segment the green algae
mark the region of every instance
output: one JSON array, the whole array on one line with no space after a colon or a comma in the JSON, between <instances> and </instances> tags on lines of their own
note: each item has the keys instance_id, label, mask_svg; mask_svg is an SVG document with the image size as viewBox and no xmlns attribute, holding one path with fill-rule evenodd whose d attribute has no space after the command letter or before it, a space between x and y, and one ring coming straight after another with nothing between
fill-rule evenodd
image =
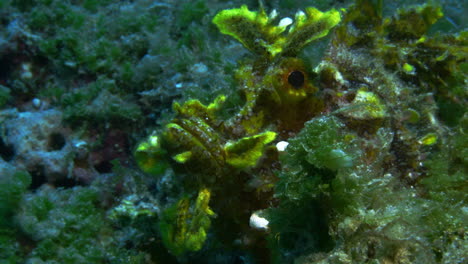
<instances>
[{"instance_id":1,"label":"green algae","mask_svg":"<svg viewBox=\"0 0 468 264\"><path fill-rule=\"evenodd\" d=\"M0 225L2 229L9 226L11 223L11 217L13 216L22 196L26 193L27 189L31 183L31 176L26 172L19 171L12 173L4 173L7 175L2 175L0 186L1 195L0 196L0 206L1 220Z\"/></svg>"},{"instance_id":2,"label":"green algae","mask_svg":"<svg viewBox=\"0 0 468 264\"><path fill-rule=\"evenodd\" d=\"M18 263L23 261L23 254L21 246L18 241L19 235L18 236L19 229L14 222L14 218L18 211L18 207L23 196L26 192L32 180L30 175L26 172L18 171L10 171L2 170L2 174L0 177L0 259L6 263Z\"/></svg>"},{"instance_id":3,"label":"green algae","mask_svg":"<svg viewBox=\"0 0 468 264\"><path fill-rule=\"evenodd\" d=\"M30 26L41 33L39 50L68 85L78 77L86 80L69 89L61 83L40 84L40 94L66 111L66 120L76 126L85 123L105 127L129 127L158 126L154 132L142 129L132 139L139 138L134 154L136 164L151 176L146 180L165 210L133 210L143 204L139 190L132 190L138 198L134 200L112 198L105 206L126 211L113 219L113 225L92 227L87 218L106 223L95 195L86 196L83 201L72 201L69 192L79 197L83 190L39 191L21 206L42 225L56 229L50 216L60 217L57 207L71 205L62 212L80 224L70 225L57 236L64 248L52 239L33 239L39 231L25 224L26 241L34 241L30 259L54 263L63 249L70 254L64 260L72 262L76 260L143 263L160 261L202 263L243 259L260 263L454 263L462 261L466 242L466 224L462 221L466 214L466 96L466 33L447 35L427 33L447 11L430 4L402 9L393 16L383 17L384 1L358 0L355 5L339 11L321 12L313 8L297 13L294 24L281 24L264 10L250 11L245 7L221 11L215 18L220 29L252 51L237 67L208 42L206 31L200 30L214 13L210 2L196 1L178 5L175 12L174 32L159 31L161 13L148 8L153 15L132 19L131 12L113 10L115 19L95 12L108 2L84 1L82 7L91 13L81 13L55 1L25 2L18 7L32 13ZM300 53L302 49L325 35L331 37L321 62L317 68L307 63L311 53ZM11 253L4 258L20 263L24 250L11 232L0 238L1 249ZM106 257L92 250L84 257L82 242L101 245L103 241L91 235L98 233L95 227L104 231L107 243L112 235L120 239L103 248ZM270 223L266 234L248 227L249 215L263 208ZM185 94L180 103L173 103L173 113L164 118L157 115L181 94ZM97 26L97 41L79 39L90 32L88 22ZM208 201L197 207L198 196L207 191L215 197ZM278 151L272 146L279 141L290 142L285 151ZM188 65L204 61L203 73ZM133 37L121 42L118 37L135 33L146 37ZM281 1L278 6L299 5L296 1ZM71 226L78 226L88 237L79 236ZM30 96L14 86L11 94ZM183 78L170 79L175 70L184 74ZM88 208L89 214L79 211L75 204ZM118 177L136 177L130 170ZM146 53L148 62L135 66ZM303 81L289 81L291 76L302 76ZM320 31L313 21L324 26ZM316 4L324 8L326 0ZM151 135L141 140L142 134Z\"/></svg>"},{"instance_id":4,"label":"green algae","mask_svg":"<svg viewBox=\"0 0 468 264\"><path fill-rule=\"evenodd\" d=\"M40 259L44 261L56 261L61 260L72 261L82 258L89 261L100 261L104 259L104 248L96 248L96 240L99 236L94 235L105 231L100 211L92 204L96 197L97 193L87 189L64 190L57 192L47 188L40 190L40 195L31 196L30 201L26 196L21 206L21 212L18 216L18 222L22 231L38 243L36 247L30 256L33 259Z\"/></svg>"},{"instance_id":5,"label":"green algae","mask_svg":"<svg viewBox=\"0 0 468 264\"><path fill-rule=\"evenodd\" d=\"M11 93L9 88L4 86L0 86L0 108L3 107L9 101L10 97L10 93Z\"/></svg>"}]
</instances>

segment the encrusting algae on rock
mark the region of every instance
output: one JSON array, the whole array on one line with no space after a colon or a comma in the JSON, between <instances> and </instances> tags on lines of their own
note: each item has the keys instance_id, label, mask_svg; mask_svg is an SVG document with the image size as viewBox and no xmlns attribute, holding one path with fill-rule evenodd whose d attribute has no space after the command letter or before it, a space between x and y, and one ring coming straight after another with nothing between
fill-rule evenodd
<instances>
[{"instance_id":1,"label":"encrusting algae on rock","mask_svg":"<svg viewBox=\"0 0 468 264\"><path fill-rule=\"evenodd\" d=\"M468 40L462 1L444 1L408 6L411 1L358 0L315 1L317 8L303 6L306 1L255 1L243 6L242 0L220 1L195 0L191 1L71 1L50 0L44 1L0 1L3 29L0 33L0 164L0 263L105 263L348 264L393 263L449 264L466 262L467 222L468 116L467 112ZM52 129L35 117L54 112ZM59 159L60 170L54 164L51 155Z\"/></svg>"},{"instance_id":2,"label":"encrusting algae on rock","mask_svg":"<svg viewBox=\"0 0 468 264\"><path fill-rule=\"evenodd\" d=\"M466 114L447 119L437 108L466 109L466 101L455 100L466 73L461 66L467 55L462 45L466 40L466 35L428 37L427 31L442 15L441 9L428 4L403 11L391 18L382 17L383 1L357 0L355 4L346 9L323 12L311 7L296 13L294 20L290 18L277 19L277 12L251 11L245 6L221 11L212 19L220 32L233 37L254 55L244 61L235 72L239 92L245 101L238 112L226 120L218 114L230 98L220 94L212 103L206 105L195 99L173 104L175 116L161 131L155 132L135 149L135 157L142 170L158 177L170 173L180 187L179 198L160 215L159 228L164 246L181 261L199 257L211 250L240 251L251 257L255 263L419 263L447 263L445 254L461 254L442 243L446 239L463 242L464 225L457 221L448 223L450 231L439 229L430 230L431 223L442 216L435 211L429 215L425 211L429 205L440 210L446 206L431 185L439 168L444 178L459 171L441 170L438 158L445 157L462 168L460 157L448 155L447 143L459 141L462 135L448 136L445 122L454 127L461 126ZM322 61L314 69L303 60L303 48L328 35L331 41ZM250 217L259 213L266 224L256 231L249 224ZM452 197L460 197L460 191L449 186ZM282 149L275 149L274 142L282 142Z\"/></svg>"}]
</instances>

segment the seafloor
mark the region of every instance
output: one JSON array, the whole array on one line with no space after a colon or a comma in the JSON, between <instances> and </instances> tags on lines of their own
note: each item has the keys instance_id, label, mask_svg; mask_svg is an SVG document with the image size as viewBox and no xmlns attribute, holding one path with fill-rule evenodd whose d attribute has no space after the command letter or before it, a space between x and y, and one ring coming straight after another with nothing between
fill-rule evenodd
<instances>
[{"instance_id":1,"label":"seafloor","mask_svg":"<svg viewBox=\"0 0 468 264\"><path fill-rule=\"evenodd\" d=\"M467 112L468 36L468 1L298 0L179 0L127 0L0 0L0 264L7 263L219 263L223 264L312 263L348 264L467 263L468 249L468 116Z\"/></svg>"}]
</instances>

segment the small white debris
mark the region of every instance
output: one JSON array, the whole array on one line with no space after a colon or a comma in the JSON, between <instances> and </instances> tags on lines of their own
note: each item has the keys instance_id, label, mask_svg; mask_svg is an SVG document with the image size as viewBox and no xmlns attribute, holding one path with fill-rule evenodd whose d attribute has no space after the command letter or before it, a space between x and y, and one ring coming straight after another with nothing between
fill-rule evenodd
<instances>
[{"instance_id":1,"label":"small white debris","mask_svg":"<svg viewBox=\"0 0 468 264\"><path fill-rule=\"evenodd\" d=\"M64 65L71 68L76 68L77 64L75 61L66 61L65 60Z\"/></svg>"},{"instance_id":2,"label":"small white debris","mask_svg":"<svg viewBox=\"0 0 468 264\"><path fill-rule=\"evenodd\" d=\"M33 77L33 73L31 71L31 67L32 67L30 63L23 63L21 66L23 72L21 74L21 78L24 79L31 79Z\"/></svg>"},{"instance_id":3,"label":"small white debris","mask_svg":"<svg viewBox=\"0 0 468 264\"><path fill-rule=\"evenodd\" d=\"M32 101L32 104L35 109L39 109L41 107L42 103L42 101L40 99L36 98L35 97Z\"/></svg>"},{"instance_id":4,"label":"small white debris","mask_svg":"<svg viewBox=\"0 0 468 264\"><path fill-rule=\"evenodd\" d=\"M292 24L293 22L294 21L290 18L288 17L284 17L286 18L281 19L278 26L281 27L286 27Z\"/></svg>"},{"instance_id":5,"label":"small white debris","mask_svg":"<svg viewBox=\"0 0 468 264\"><path fill-rule=\"evenodd\" d=\"M269 19L271 20L275 19L278 15L278 13L276 9L273 9L271 13L269 15Z\"/></svg>"},{"instance_id":6,"label":"small white debris","mask_svg":"<svg viewBox=\"0 0 468 264\"><path fill-rule=\"evenodd\" d=\"M287 141L281 141L277 143L276 146L277 150L280 152L286 151L285 150L289 144Z\"/></svg>"},{"instance_id":7,"label":"small white debris","mask_svg":"<svg viewBox=\"0 0 468 264\"><path fill-rule=\"evenodd\" d=\"M295 18L305 17L306 16L304 12L300 10L298 11L297 11L295 15L297 17Z\"/></svg>"},{"instance_id":8,"label":"small white debris","mask_svg":"<svg viewBox=\"0 0 468 264\"><path fill-rule=\"evenodd\" d=\"M176 83L175 86L177 88L182 88L183 86L183 84L181 83Z\"/></svg>"},{"instance_id":9,"label":"small white debris","mask_svg":"<svg viewBox=\"0 0 468 264\"><path fill-rule=\"evenodd\" d=\"M153 146L158 146L159 144L159 138L158 136L153 134L153 135L150 136L149 141L150 145Z\"/></svg>"},{"instance_id":10,"label":"small white debris","mask_svg":"<svg viewBox=\"0 0 468 264\"><path fill-rule=\"evenodd\" d=\"M75 147L78 148L83 148L87 147L87 142L83 140L78 140L80 141L76 141L74 144Z\"/></svg>"},{"instance_id":11,"label":"small white debris","mask_svg":"<svg viewBox=\"0 0 468 264\"><path fill-rule=\"evenodd\" d=\"M203 74L208 72L208 68L205 64L201 63L197 63L195 64L191 67L191 71L194 73L201 74Z\"/></svg>"},{"instance_id":12,"label":"small white debris","mask_svg":"<svg viewBox=\"0 0 468 264\"><path fill-rule=\"evenodd\" d=\"M250 227L261 230L267 230L268 228L269 221L266 219L258 215L257 212L255 212L251 215L249 223Z\"/></svg>"}]
</instances>

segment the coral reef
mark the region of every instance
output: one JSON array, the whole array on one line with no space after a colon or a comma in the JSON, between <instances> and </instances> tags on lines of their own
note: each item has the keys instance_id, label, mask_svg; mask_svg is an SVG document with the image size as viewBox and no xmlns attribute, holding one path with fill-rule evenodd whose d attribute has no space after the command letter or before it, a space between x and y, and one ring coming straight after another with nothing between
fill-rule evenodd
<instances>
[{"instance_id":1,"label":"coral reef","mask_svg":"<svg viewBox=\"0 0 468 264\"><path fill-rule=\"evenodd\" d=\"M161 0L112 1L0 0L0 160L0 263L424 263L466 263L467 140L467 60L466 3L462 1L389 1L377 0L263 1Z\"/></svg>"},{"instance_id":2,"label":"coral reef","mask_svg":"<svg viewBox=\"0 0 468 264\"><path fill-rule=\"evenodd\" d=\"M16 171L14 167L3 163L0 159L0 239L0 259L6 263L17 263L21 262L21 258L22 248L17 238L17 231L13 222L13 220L17 209L23 196L27 191L28 186L31 184L31 177L28 173L21 171Z\"/></svg>"}]
</instances>

